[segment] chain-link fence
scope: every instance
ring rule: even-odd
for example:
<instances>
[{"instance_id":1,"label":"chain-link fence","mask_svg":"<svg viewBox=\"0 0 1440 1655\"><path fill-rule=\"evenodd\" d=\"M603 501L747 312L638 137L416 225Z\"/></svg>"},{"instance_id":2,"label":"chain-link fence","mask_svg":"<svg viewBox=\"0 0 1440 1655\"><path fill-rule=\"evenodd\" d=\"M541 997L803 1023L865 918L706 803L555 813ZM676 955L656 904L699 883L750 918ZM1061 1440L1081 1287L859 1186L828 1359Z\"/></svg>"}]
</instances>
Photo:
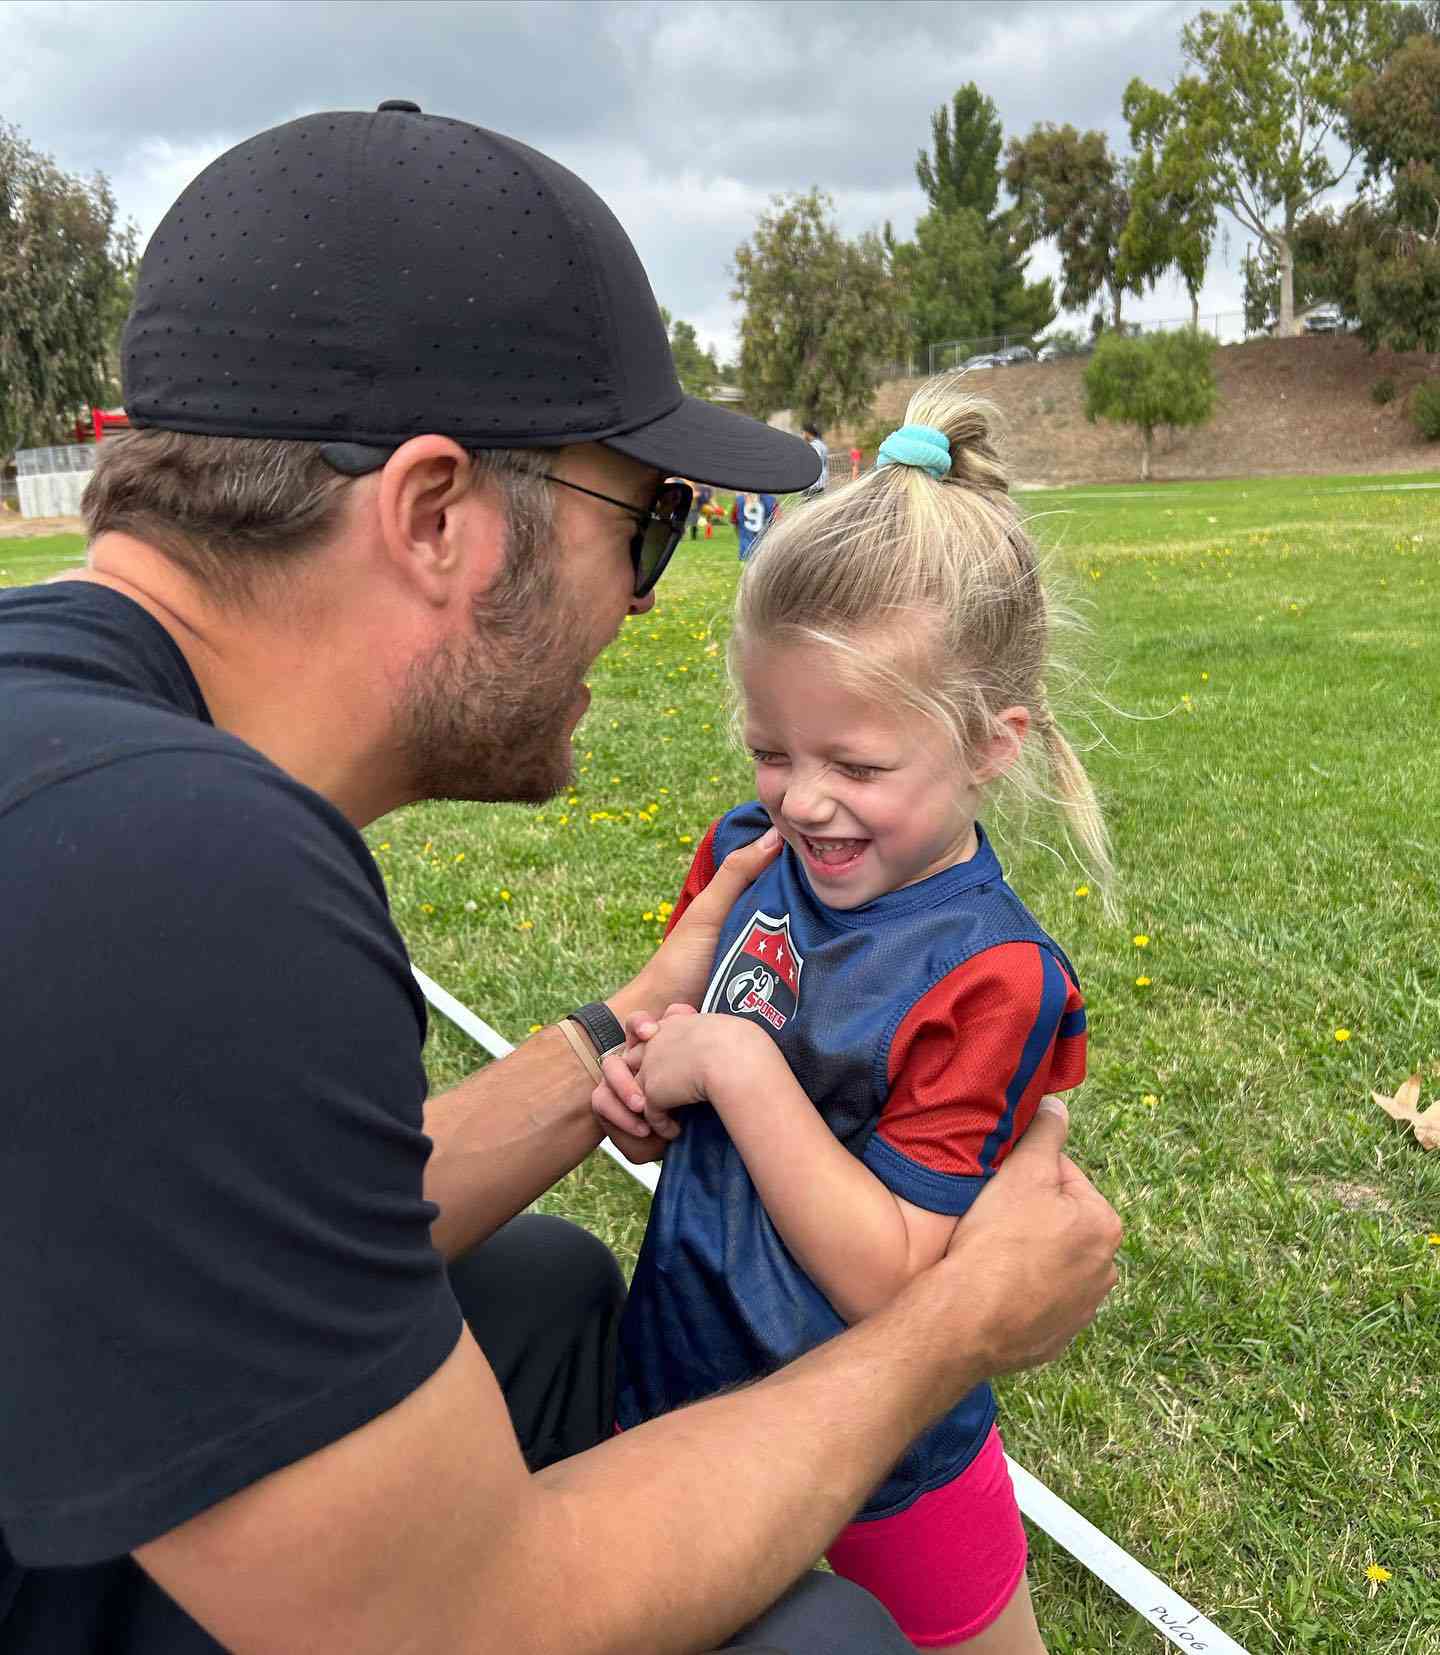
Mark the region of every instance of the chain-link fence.
<instances>
[{"instance_id":1,"label":"chain-link fence","mask_svg":"<svg viewBox=\"0 0 1440 1655\"><path fill-rule=\"evenodd\" d=\"M967 368L978 370L998 366L1019 365L1034 359L1038 336L1004 333L995 335L936 341L915 348L908 356L891 359L875 365L879 380L921 377ZM1211 334L1221 344L1239 343L1252 336L1243 311L1201 312L1197 320L1200 330ZM1134 336L1191 328L1196 318L1189 316L1122 323L1124 333ZM1072 332L1056 343L1056 356L1083 354L1093 347L1091 335ZM1084 338L1078 349L1073 342Z\"/></svg>"}]
</instances>

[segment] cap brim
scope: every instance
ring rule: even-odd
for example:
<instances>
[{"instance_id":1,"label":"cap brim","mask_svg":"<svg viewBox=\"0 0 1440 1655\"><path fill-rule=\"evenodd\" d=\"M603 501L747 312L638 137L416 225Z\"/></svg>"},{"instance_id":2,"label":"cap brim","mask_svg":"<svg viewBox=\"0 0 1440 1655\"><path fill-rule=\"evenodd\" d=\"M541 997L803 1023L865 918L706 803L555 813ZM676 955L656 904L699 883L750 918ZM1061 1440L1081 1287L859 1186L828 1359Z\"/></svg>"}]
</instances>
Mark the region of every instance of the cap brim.
<instances>
[{"instance_id":1,"label":"cap brim","mask_svg":"<svg viewBox=\"0 0 1440 1655\"><path fill-rule=\"evenodd\" d=\"M820 476L820 455L807 442L748 417L688 396L673 411L638 429L600 439L604 445L662 471L667 476L678 476L714 485L774 493L792 493L810 488Z\"/></svg>"}]
</instances>

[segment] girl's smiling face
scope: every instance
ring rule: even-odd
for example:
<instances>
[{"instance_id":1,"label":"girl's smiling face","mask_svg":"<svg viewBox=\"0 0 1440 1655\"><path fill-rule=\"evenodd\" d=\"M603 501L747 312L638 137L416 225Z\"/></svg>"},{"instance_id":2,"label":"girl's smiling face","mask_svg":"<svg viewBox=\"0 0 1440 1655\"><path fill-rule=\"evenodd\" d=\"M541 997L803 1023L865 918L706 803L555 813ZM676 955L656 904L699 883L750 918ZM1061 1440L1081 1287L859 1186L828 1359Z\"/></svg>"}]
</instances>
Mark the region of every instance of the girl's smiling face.
<instances>
[{"instance_id":1,"label":"girl's smiling face","mask_svg":"<svg viewBox=\"0 0 1440 1655\"><path fill-rule=\"evenodd\" d=\"M998 715L1007 735L995 741L978 769L961 759L948 733L917 712L869 697L845 682L832 652L818 645L752 646L741 657L741 676L746 707L745 738L755 762L758 797L804 867L817 896L834 909L853 909L975 855L974 823L982 784L1005 769L1018 751L1029 717L1022 707Z\"/></svg>"}]
</instances>

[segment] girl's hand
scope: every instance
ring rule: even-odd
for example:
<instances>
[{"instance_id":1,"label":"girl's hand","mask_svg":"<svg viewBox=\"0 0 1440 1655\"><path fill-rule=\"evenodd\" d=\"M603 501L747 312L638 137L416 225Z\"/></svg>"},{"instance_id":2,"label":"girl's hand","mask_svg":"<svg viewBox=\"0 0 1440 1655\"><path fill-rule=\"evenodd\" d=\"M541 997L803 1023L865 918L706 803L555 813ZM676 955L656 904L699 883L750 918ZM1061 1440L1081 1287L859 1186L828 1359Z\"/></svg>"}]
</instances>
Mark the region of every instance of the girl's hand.
<instances>
[{"instance_id":1,"label":"girl's hand","mask_svg":"<svg viewBox=\"0 0 1440 1655\"><path fill-rule=\"evenodd\" d=\"M602 1081L591 1093L592 1113L623 1154L636 1165L661 1157L665 1142L678 1135L679 1128L666 1117L662 1125L653 1125L645 1117L646 1097L636 1077L642 1061L645 1044L655 1036L665 1020L679 1016L694 1016L694 1009L686 1003L671 1004L658 1022L649 1012L632 1013L625 1022L626 1048L607 1057L602 1065Z\"/></svg>"},{"instance_id":2,"label":"girl's hand","mask_svg":"<svg viewBox=\"0 0 1440 1655\"><path fill-rule=\"evenodd\" d=\"M672 1117L674 1111L710 1099L719 1066L739 1056L737 1052L757 1030L739 1020L718 1014L699 1015L687 1003L671 1005L658 1027L643 1048L637 1079L643 1094L643 1114L653 1131L671 1140L679 1134L680 1126Z\"/></svg>"}]
</instances>

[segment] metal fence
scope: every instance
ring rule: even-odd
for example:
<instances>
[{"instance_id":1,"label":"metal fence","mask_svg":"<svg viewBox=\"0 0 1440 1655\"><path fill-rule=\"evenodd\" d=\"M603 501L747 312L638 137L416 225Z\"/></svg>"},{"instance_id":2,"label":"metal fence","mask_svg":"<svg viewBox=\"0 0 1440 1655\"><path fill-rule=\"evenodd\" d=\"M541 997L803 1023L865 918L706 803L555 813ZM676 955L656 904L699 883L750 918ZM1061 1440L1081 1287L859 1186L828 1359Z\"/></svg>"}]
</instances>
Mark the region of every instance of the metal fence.
<instances>
[{"instance_id":1,"label":"metal fence","mask_svg":"<svg viewBox=\"0 0 1440 1655\"><path fill-rule=\"evenodd\" d=\"M890 359L875 366L881 380L927 376L962 368L976 359L990 356L1018 345L1034 348L1035 340L1045 335L1004 334L937 341L917 347L905 357ZM1243 311L1202 312L1198 319L1201 331L1208 332L1221 344L1239 343L1254 335L1247 327ZM1181 317L1123 323L1124 332L1132 336L1174 331L1190 327L1194 318L1188 314Z\"/></svg>"}]
</instances>

